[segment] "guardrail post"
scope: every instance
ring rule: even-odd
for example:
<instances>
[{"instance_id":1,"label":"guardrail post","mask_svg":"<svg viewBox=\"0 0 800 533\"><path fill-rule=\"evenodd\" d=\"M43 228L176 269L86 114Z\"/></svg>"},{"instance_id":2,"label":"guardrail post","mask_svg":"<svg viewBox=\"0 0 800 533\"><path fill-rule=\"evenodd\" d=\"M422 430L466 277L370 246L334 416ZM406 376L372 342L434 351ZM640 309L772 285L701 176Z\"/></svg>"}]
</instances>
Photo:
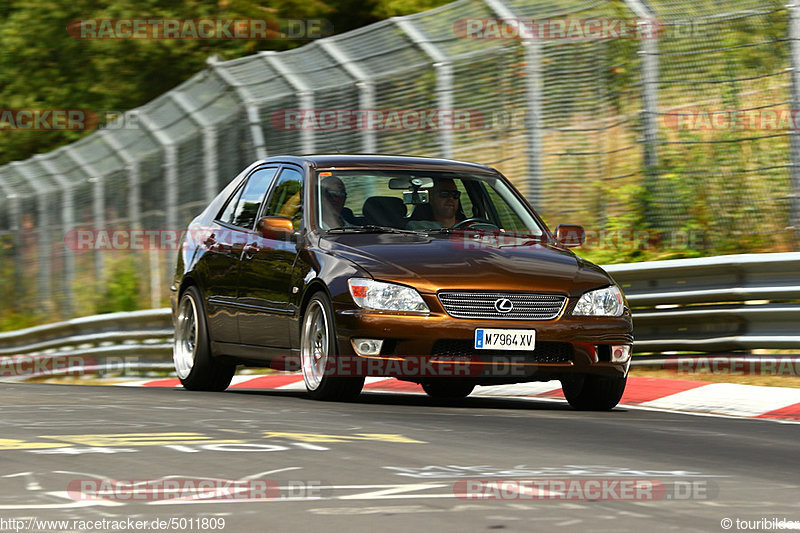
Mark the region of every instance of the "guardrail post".
<instances>
[{"instance_id":1,"label":"guardrail post","mask_svg":"<svg viewBox=\"0 0 800 533\"><path fill-rule=\"evenodd\" d=\"M288 68L283 63L275 51L263 51L258 53L269 65L292 86L299 98L299 104L301 109L306 110L314 110L314 94L312 88L300 77L296 75ZM302 128L300 133L301 135L301 149L304 154L310 154L314 153L314 131L310 128Z\"/></svg>"},{"instance_id":2,"label":"guardrail post","mask_svg":"<svg viewBox=\"0 0 800 533\"><path fill-rule=\"evenodd\" d=\"M522 40L525 63L525 77L527 108L526 121L526 134L527 144L528 176L521 191L535 209L541 208L542 170L541 156L542 152L542 94L543 88L541 66L542 45L540 41L533 35ZM500 0L483 0L486 4L498 18L520 21L518 15Z\"/></svg>"},{"instance_id":3,"label":"guardrail post","mask_svg":"<svg viewBox=\"0 0 800 533\"><path fill-rule=\"evenodd\" d=\"M62 175L60 171L50 159L54 155L59 152L56 151L46 156L40 154L33 157L34 160L38 161L41 165L58 185L63 195L61 218L61 222L64 236L70 231L74 229L74 195L73 184L66 178ZM74 258L74 250L64 243L64 279L65 285L64 289L66 297L65 300L65 312L70 316L73 311L73 289L75 269Z\"/></svg>"},{"instance_id":4,"label":"guardrail post","mask_svg":"<svg viewBox=\"0 0 800 533\"><path fill-rule=\"evenodd\" d=\"M42 183L38 176L34 174L26 163L16 161L9 164L14 170L29 183L35 192L37 207L37 256L39 265L38 272L38 294L39 304L49 312L53 311L52 300L52 264L51 243L49 229L50 221L46 195L49 191Z\"/></svg>"},{"instance_id":5,"label":"guardrail post","mask_svg":"<svg viewBox=\"0 0 800 533\"><path fill-rule=\"evenodd\" d=\"M230 74L216 56L210 56L207 63L210 67L212 72L218 76L224 83L233 88L245 108L247 115L256 159L265 159L268 155L262 130L260 124L259 108L253 103L255 99L252 97L251 93Z\"/></svg>"},{"instance_id":6,"label":"guardrail post","mask_svg":"<svg viewBox=\"0 0 800 533\"><path fill-rule=\"evenodd\" d=\"M356 86L359 91L359 106L362 112L367 112L375 108L375 93L373 81L370 77L358 63L349 59L345 53L335 43L329 39L324 39L316 42L325 52L345 69L351 77L356 80ZM361 130L362 150L365 153L375 153L377 148L375 131L366 127Z\"/></svg>"},{"instance_id":7,"label":"guardrail post","mask_svg":"<svg viewBox=\"0 0 800 533\"><path fill-rule=\"evenodd\" d=\"M412 42L431 58L437 74L436 79L436 88L439 112L451 113L453 109L453 69L449 57L436 46L425 38L416 26L409 20L402 18L392 18L391 20L410 38ZM453 133L451 129L443 128L439 135L441 157L448 158L453 158Z\"/></svg>"},{"instance_id":8,"label":"guardrail post","mask_svg":"<svg viewBox=\"0 0 800 533\"><path fill-rule=\"evenodd\" d=\"M791 66L792 70L791 83L791 94L792 116L798 116L800 108L800 5L793 2L787 5L789 12L789 39L791 54ZM796 126L790 131L791 153L791 209L790 220L794 230L796 242L800 241L800 130Z\"/></svg>"}]
</instances>

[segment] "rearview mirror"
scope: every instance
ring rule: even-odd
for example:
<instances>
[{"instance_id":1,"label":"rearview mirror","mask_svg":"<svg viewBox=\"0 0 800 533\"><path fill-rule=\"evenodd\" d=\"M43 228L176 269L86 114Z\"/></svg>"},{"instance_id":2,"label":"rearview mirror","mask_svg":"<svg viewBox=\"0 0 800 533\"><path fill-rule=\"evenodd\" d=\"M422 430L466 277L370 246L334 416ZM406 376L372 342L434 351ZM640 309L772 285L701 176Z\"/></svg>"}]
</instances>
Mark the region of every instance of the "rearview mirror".
<instances>
[{"instance_id":1,"label":"rearview mirror","mask_svg":"<svg viewBox=\"0 0 800 533\"><path fill-rule=\"evenodd\" d=\"M399 177L389 179L389 188L393 190L398 190L416 188L416 189L433 187L433 179L429 177Z\"/></svg>"},{"instance_id":2,"label":"rearview mirror","mask_svg":"<svg viewBox=\"0 0 800 533\"><path fill-rule=\"evenodd\" d=\"M268 239L281 240L290 240L294 233L294 227L291 218L276 216L267 216L260 219L256 225L256 229L261 236Z\"/></svg>"},{"instance_id":3,"label":"rearview mirror","mask_svg":"<svg viewBox=\"0 0 800 533\"><path fill-rule=\"evenodd\" d=\"M585 240L585 232L582 226L567 224L561 224L556 227L555 236L556 240L565 247L576 247L582 245Z\"/></svg>"}]
</instances>

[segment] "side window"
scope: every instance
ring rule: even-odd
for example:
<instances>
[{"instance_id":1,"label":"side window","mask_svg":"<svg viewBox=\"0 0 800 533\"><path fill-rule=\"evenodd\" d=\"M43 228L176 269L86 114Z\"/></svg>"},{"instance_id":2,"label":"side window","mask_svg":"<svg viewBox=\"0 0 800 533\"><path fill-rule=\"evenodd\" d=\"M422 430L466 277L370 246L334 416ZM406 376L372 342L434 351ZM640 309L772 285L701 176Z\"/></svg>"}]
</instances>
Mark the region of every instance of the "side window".
<instances>
[{"instance_id":1,"label":"side window","mask_svg":"<svg viewBox=\"0 0 800 533\"><path fill-rule=\"evenodd\" d=\"M254 224L260 206L271 182L277 171L277 168L266 168L255 171L248 179L237 198L231 200L225 208L219 219L223 222L245 228L252 228Z\"/></svg>"},{"instance_id":2,"label":"side window","mask_svg":"<svg viewBox=\"0 0 800 533\"><path fill-rule=\"evenodd\" d=\"M300 223L302 220L303 209L302 205L303 199L303 173L298 170L291 168L284 168L279 177L268 201L264 216L278 216L287 217L292 219L295 230L299 229Z\"/></svg>"},{"instance_id":3,"label":"side window","mask_svg":"<svg viewBox=\"0 0 800 533\"><path fill-rule=\"evenodd\" d=\"M242 193L243 187L238 187L235 192L228 201L221 213L217 218L221 221L228 223L232 223L233 215L238 201Z\"/></svg>"}]
</instances>

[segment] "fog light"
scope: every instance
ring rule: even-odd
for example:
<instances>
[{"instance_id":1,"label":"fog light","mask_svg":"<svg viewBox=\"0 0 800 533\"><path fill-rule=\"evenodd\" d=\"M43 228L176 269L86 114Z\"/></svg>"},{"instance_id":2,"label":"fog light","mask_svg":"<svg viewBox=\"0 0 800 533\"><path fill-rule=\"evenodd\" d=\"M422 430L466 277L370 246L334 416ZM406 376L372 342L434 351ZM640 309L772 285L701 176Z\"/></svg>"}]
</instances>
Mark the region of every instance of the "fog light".
<instances>
[{"instance_id":1,"label":"fog light","mask_svg":"<svg viewBox=\"0 0 800 533\"><path fill-rule=\"evenodd\" d=\"M383 340L379 339L352 339L351 343L352 343L354 349L359 356L372 356L379 355L382 347Z\"/></svg>"},{"instance_id":2,"label":"fog light","mask_svg":"<svg viewBox=\"0 0 800 533\"><path fill-rule=\"evenodd\" d=\"M631 345L615 345L611 347L611 362L620 363L624 363L630 358L631 354Z\"/></svg>"}]
</instances>

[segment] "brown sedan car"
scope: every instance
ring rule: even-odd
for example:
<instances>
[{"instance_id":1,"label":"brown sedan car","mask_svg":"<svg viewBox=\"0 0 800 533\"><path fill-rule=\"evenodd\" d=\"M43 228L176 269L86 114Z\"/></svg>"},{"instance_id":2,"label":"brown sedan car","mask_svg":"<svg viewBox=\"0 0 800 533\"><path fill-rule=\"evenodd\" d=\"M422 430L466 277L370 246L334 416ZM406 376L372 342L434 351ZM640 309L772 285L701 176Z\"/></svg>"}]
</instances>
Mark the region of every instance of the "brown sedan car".
<instances>
[{"instance_id":1,"label":"brown sedan car","mask_svg":"<svg viewBox=\"0 0 800 533\"><path fill-rule=\"evenodd\" d=\"M478 164L415 157L322 155L275 157L256 162L238 175L189 226L180 251L172 291L175 328L174 362L182 385L191 390L223 390L230 384L236 365L267 366L280 370L301 370L311 398L349 400L360 394L366 376L391 376L420 383L431 397L452 399L466 397L478 385L559 379L569 403L579 409L613 409L625 389L633 339L631 315L621 291L601 268L574 255L568 248L584 241L580 226L558 226L554 236L522 196L498 171Z\"/></svg>"}]
</instances>

